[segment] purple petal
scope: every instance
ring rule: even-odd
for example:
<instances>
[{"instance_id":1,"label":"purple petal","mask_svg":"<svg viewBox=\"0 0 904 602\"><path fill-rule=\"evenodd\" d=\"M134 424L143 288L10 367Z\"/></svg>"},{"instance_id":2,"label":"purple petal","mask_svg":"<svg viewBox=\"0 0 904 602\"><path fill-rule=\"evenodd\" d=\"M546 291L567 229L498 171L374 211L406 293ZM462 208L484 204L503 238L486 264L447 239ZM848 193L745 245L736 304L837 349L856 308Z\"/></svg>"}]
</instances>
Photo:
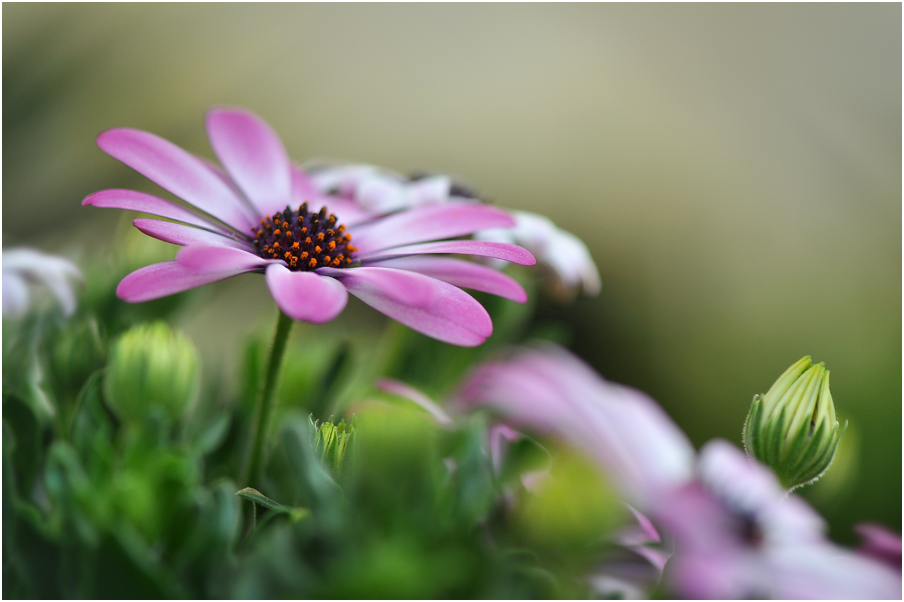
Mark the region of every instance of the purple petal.
<instances>
[{"instance_id":1,"label":"purple petal","mask_svg":"<svg viewBox=\"0 0 904 602\"><path fill-rule=\"evenodd\" d=\"M484 342L492 333L492 323L485 309L473 298L454 286L420 274L388 268L363 267L342 270L326 268L317 271L339 279L352 294L386 315L415 330L444 342L462 346L476 346Z\"/></svg>"},{"instance_id":2,"label":"purple petal","mask_svg":"<svg viewBox=\"0 0 904 602\"><path fill-rule=\"evenodd\" d=\"M213 221L199 216L172 202L152 195L131 190L111 189L97 192L85 198L82 203L83 206L88 205L103 208L116 208L143 212L209 229L214 229L225 232L227 230Z\"/></svg>"},{"instance_id":3,"label":"purple petal","mask_svg":"<svg viewBox=\"0 0 904 602\"><path fill-rule=\"evenodd\" d=\"M194 245L205 245L222 246L234 248L246 248L248 244L224 235L186 225L160 220L144 218L138 218L133 221L133 225L142 232L150 236L166 242L183 246Z\"/></svg>"},{"instance_id":4,"label":"purple petal","mask_svg":"<svg viewBox=\"0 0 904 602\"><path fill-rule=\"evenodd\" d=\"M201 286L236 275L236 271L205 272L201 273L181 265L174 261L170 261L151 265L139 269L126 276L119 284L116 291L117 296L126 301L132 303L142 302L170 295Z\"/></svg>"},{"instance_id":5,"label":"purple petal","mask_svg":"<svg viewBox=\"0 0 904 602\"><path fill-rule=\"evenodd\" d=\"M199 245L185 247L177 253L175 261L184 267L199 273L218 272L228 272L232 274L237 274L249 271L275 263L283 263L279 260L264 259L252 253L240 249L217 246L210 246Z\"/></svg>"},{"instance_id":6,"label":"purple petal","mask_svg":"<svg viewBox=\"0 0 904 602\"><path fill-rule=\"evenodd\" d=\"M290 162L282 142L270 126L257 116L245 111L230 109L214 109L207 115L207 133L215 153L230 176L262 215L268 215L286 208L291 198Z\"/></svg>"},{"instance_id":7,"label":"purple petal","mask_svg":"<svg viewBox=\"0 0 904 602\"><path fill-rule=\"evenodd\" d=\"M386 260L372 264L376 267L388 267L416 272L438 279L458 287L473 289L503 297L521 303L527 302L527 293L514 279L490 267L459 259L444 257L422 257L412 256Z\"/></svg>"},{"instance_id":8,"label":"purple petal","mask_svg":"<svg viewBox=\"0 0 904 602\"><path fill-rule=\"evenodd\" d=\"M292 272L282 264L275 263L267 266L267 285L276 304L282 312L294 320L316 324L328 322L340 314L348 301L348 293L338 280L312 272Z\"/></svg>"},{"instance_id":9,"label":"purple petal","mask_svg":"<svg viewBox=\"0 0 904 602\"><path fill-rule=\"evenodd\" d=\"M126 128L107 130L98 136L97 142L101 150L127 165L182 199L240 231L246 232L256 221L252 213L236 195L203 160L167 141L147 132Z\"/></svg>"},{"instance_id":10,"label":"purple petal","mask_svg":"<svg viewBox=\"0 0 904 602\"><path fill-rule=\"evenodd\" d=\"M522 265L530 266L535 265L536 261L532 254L526 250L516 245L508 243L467 240L454 240L417 244L382 250L363 255L361 259L369 264L381 260L410 255L431 254L461 254L487 257L499 259Z\"/></svg>"},{"instance_id":11,"label":"purple petal","mask_svg":"<svg viewBox=\"0 0 904 602\"><path fill-rule=\"evenodd\" d=\"M363 254L391 247L466 235L488 228L503 228L513 226L515 222L511 216L500 209L477 203L462 202L427 206L404 211L359 228L353 233L354 243Z\"/></svg>"}]
</instances>

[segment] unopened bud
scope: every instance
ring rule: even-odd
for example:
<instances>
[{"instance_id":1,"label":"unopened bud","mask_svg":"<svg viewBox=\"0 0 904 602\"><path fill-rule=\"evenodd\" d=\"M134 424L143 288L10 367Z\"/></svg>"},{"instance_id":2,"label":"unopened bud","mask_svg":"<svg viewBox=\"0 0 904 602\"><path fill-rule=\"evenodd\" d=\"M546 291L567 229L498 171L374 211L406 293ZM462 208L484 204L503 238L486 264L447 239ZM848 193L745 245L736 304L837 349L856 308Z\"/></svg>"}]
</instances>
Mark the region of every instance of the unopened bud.
<instances>
[{"instance_id":1,"label":"unopened bud","mask_svg":"<svg viewBox=\"0 0 904 602\"><path fill-rule=\"evenodd\" d=\"M785 488L790 490L815 481L826 471L832 462L841 436L845 427L840 427L836 419L834 404L829 387L829 372L822 363L813 366L810 356L806 356L790 367L773 385L765 395L755 396L746 420L743 435L745 448L749 456L756 458L772 468Z\"/></svg>"},{"instance_id":2,"label":"unopened bud","mask_svg":"<svg viewBox=\"0 0 904 602\"><path fill-rule=\"evenodd\" d=\"M161 408L170 419L178 420L196 399L199 388L199 360L197 350L191 341L183 334L172 330L166 323L158 322L134 327L119 338L111 352L104 385L105 396L113 411L120 417L129 421L142 421L153 408Z\"/></svg>"}]
</instances>

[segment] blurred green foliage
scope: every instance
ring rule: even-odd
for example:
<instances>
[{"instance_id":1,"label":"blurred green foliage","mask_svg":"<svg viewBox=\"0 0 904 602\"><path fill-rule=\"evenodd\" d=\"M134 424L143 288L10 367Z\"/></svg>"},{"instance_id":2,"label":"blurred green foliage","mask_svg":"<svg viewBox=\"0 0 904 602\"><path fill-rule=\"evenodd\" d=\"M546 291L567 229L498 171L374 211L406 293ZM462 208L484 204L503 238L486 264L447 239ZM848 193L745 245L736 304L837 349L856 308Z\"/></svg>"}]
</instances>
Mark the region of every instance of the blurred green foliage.
<instances>
[{"instance_id":1,"label":"blurred green foliage","mask_svg":"<svg viewBox=\"0 0 904 602\"><path fill-rule=\"evenodd\" d=\"M115 281L107 277L83 290L79 313L68 322L51 312L4 324L5 369L17 368L21 378L3 378L3 596L9 598L530 598L588 596L590 588L584 578L595 559L611 547L606 537L627 519L596 469L567 450L551 454L531 442L513 443L497 472L487 451L489 417L476 413L441 427L413 403L372 389L376 376L420 374L419 381L434 391L447 391L477 357L474 350L443 345L393 324L376 346L351 339L292 337L281 372L263 487L254 490L236 482L246 457L253 402L259 389L268 333L264 329L245 340L237 389L229 394L217 382L224 374L201 374L193 343L160 319L175 320L184 302L149 310L113 302ZM480 354L491 353L520 336L531 312L509 302L487 304L502 326ZM525 476L539 469L549 478L537 494L525 488ZM433 370L409 359L427 356L447 364L447 370Z\"/></svg>"}]
</instances>

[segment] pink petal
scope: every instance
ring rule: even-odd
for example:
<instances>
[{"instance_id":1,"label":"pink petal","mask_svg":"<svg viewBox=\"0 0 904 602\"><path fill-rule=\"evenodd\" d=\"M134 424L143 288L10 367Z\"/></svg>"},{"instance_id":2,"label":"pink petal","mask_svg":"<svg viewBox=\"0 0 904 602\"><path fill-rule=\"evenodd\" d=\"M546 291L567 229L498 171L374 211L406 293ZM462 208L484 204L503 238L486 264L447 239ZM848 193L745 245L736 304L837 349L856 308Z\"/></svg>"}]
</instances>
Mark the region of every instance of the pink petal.
<instances>
[{"instance_id":1,"label":"pink petal","mask_svg":"<svg viewBox=\"0 0 904 602\"><path fill-rule=\"evenodd\" d=\"M386 315L415 330L444 342L464 346L476 346L484 342L492 333L492 323L485 309L473 298L454 286L417 273L387 268L369 267L347 269L324 268L317 272L338 278L352 294Z\"/></svg>"},{"instance_id":2,"label":"pink petal","mask_svg":"<svg viewBox=\"0 0 904 602\"><path fill-rule=\"evenodd\" d=\"M212 220L208 220L189 211L170 201L148 194L130 190L118 189L111 189L97 192L85 198L82 203L83 206L88 205L103 208L116 208L143 212L209 229L214 229L226 232L225 228Z\"/></svg>"},{"instance_id":3,"label":"pink petal","mask_svg":"<svg viewBox=\"0 0 904 602\"><path fill-rule=\"evenodd\" d=\"M161 220L142 218L133 220L133 225L145 234L163 241L183 246L192 245L204 245L223 246L235 248L246 248L249 244L221 234L204 230L190 226Z\"/></svg>"},{"instance_id":4,"label":"pink petal","mask_svg":"<svg viewBox=\"0 0 904 602\"><path fill-rule=\"evenodd\" d=\"M98 136L97 142L101 150L127 165L182 199L240 231L245 232L256 222L252 213L236 195L203 160L167 141L147 132L126 128L107 130Z\"/></svg>"},{"instance_id":5,"label":"pink petal","mask_svg":"<svg viewBox=\"0 0 904 602\"><path fill-rule=\"evenodd\" d=\"M207 133L215 153L230 176L262 215L268 215L286 208L291 198L290 162L282 142L269 125L256 115L245 111L232 109L213 109L207 116Z\"/></svg>"},{"instance_id":6,"label":"pink petal","mask_svg":"<svg viewBox=\"0 0 904 602\"><path fill-rule=\"evenodd\" d=\"M521 303L527 302L527 293L514 279L487 266L449 257L424 257L413 256L385 260L371 264L376 267L388 267L416 272L438 279L458 287L476 290L500 296Z\"/></svg>"},{"instance_id":7,"label":"pink petal","mask_svg":"<svg viewBox=\"0 0 904 602\"><path fill-rule=\"evenodd\" d=\"M478 203L461 202L426 206L404 211L359 228L353 233L354 243L363 254L392 247L465 235L489 228L503 228L513 226L515 222L511 216L502 210Z\"/></svg>"},{"instance_id":8,"label":"pink petal","mask_svg":"<svg viewBox=\"0 0 904 602\"><path fill-rule=\"evenodd\" d=\"M177 253L175 261L182 266L200 273L209 273L229 272L235 274L246 272L275 263L283 263L279 260L261 258L254 254L240 249L217 246L196 245L184 247Z\"/></svg>"},{"instance_id":9,"label":"pink petal","mask_svg":"<svg viewBox=\"0 0 904 602\"><path fill-rule=\"evenodd\" d=\"M291 271L281 264L270 264L266 270L266 280L275 302L282 312L295 320L319 324L327 322L338 316L347 304L348 294L345 287L335 279L312 272Z\"/></svg>"},{"instance_id":10,"label":"pink petal","mask_svg":"<svg viewBox=\"0 0 904 602\"><path fill-rule=\"evenodd\" d=\"M526 250L516 245L508 243L467 240L453 240L418 244L399 247L372 252L368 255L364 254L361 259L369 264L381 260L410 255L433 254L459 254L481 256L499 259L526 266L535 265L536 261L532 254Z\"/></svg>"},{"instance_id":11,"label":"pink petal","mask_svg":"<svg viewBox=\"0 0 904 602\"><path fill-rule=\"evenodd\" d=\"M116 291L117 296L126 301L132 303L142 302L174 294L230 277L238 273L233 271L207 272L201 273L181 265L174 261L168 261L147 266L139 269L126 276L119 284Z\"/></svg>"}]
</instances>

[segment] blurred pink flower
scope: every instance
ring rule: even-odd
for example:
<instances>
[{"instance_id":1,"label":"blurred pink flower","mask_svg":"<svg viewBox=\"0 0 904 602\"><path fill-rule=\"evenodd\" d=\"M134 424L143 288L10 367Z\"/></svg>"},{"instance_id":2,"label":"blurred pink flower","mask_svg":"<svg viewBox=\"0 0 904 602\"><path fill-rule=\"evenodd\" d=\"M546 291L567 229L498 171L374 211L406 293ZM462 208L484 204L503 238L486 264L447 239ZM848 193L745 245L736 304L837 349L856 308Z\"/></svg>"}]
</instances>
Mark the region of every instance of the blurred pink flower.
<instances>
[{"instance_id":1,"label":"blurred pink flower","mask_svg":"<svg viewBox=\"0 0 904 602\"><path fill-rule=\"evenodd\" d=\"M145 234L184 247L173 260L144 267L125 277L116 290L125 301L139 302L165 296L247 272L263 273L275 302L285 314L296 320L322 324L335 318L345 308L348 291L387 316L436 339L461 346L480 345L492 332L492 322L480 303L457 287L471 288L524 303L527 294L513 279L483 265L436 254L478 255L532 266L536 262L529 252L515 245L453 239L483 229L513 225L511 217L501 210L469 202L453 202L404 210L380 217L353 201L323 194L303 171L291 163L279 138L265 122L250 112L232 109L214 109L206 117L207 134L223 169L147 132L124 128L109 130L98 136L98 147L185 201L188 207L144 193L127 190L105 190L87 197L82 204L142 211L178 222L139 218L133 224Z\"/></svg>"},{"instance_id":2,"label":"blurred pink flower","mask_svg":"<svg viewBox=\"0 0 904 602\"><path fill-rule=\"evenodd\" d=\"M28 248L15 248L2 251L2 311L4 316L18 318L26 314L36 303L38 299L32 289L33 285L39 285L47 289L59 305L64 315L68 317L75 313L76 303L74 284L83 280L80 270L69 260Z\"/></svg>"},{"instance_id":3,"label":"blurred pink flower","mask_svg":"<svg viewBox=\"0 0 904 602\"><path fill-rule=\"evenodd\" d=\"M674 538L675 551L669 560L665 574L666 587L681 596L692 599L736 599L765 598L788 599L888 599L901 597L901 577L882 564L835 545L825 538L825 522L803 499L794 494L788 495L768 468L750 459L738 448L723 440L713 440L704 446L699 455L696 479L660 497L652 503L651 518Z\"/></svg>"},{"instance_id":4,"label":"blurred pink flower","mask_svg":"<svg viewBox=\"0 0 904 602\"><path fill-rule=\"evenodd\" d=\"M510 358L480 365L466 380L455 403L462 409L488 407L500 414L513 426L555 435L577 446L599 463L627 501L643 510L658 493L692 478L694 451L689 440L654 401L639 391L605 381L583 362L562 348L547 344L540 348L521 349Z\"/></svg>"},{"instance_id":5,"label":"blurred pink flower","mask_svg":"<svg viewBox=\"0 0 904 602\"><path fill-rule=\"evenodd\" d=\"M854 531L862 537L863 541L857 549L857 552L879 561L883 562L900 573L902 568L902 540L901 536L879 525L864 523L854 526Z\"/></svg>"}]
</instances>

